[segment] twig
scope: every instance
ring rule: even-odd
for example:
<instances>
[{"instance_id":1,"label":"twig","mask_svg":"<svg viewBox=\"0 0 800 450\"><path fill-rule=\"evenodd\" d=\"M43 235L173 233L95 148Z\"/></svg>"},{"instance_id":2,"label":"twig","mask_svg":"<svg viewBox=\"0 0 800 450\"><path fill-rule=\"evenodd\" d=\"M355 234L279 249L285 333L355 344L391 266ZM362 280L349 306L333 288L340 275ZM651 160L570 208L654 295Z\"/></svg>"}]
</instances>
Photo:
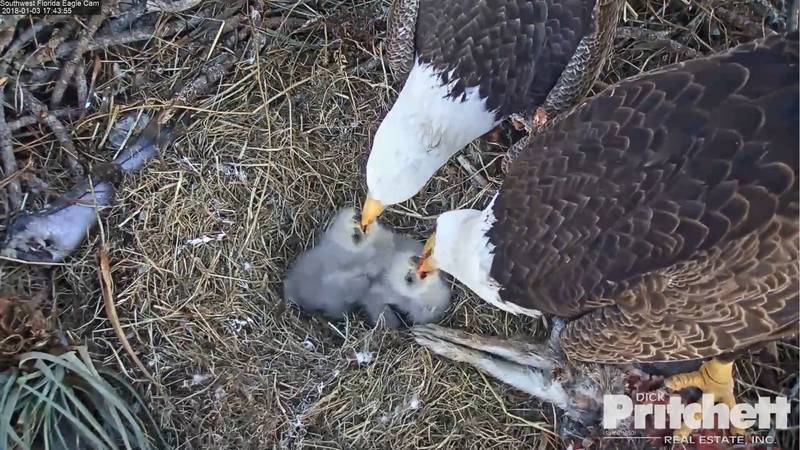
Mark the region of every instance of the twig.
<instances>
[{"instance_id":1,"label":"twig","mask_svg":"<svg viewBox=\"0 0 800 450\"><path fill-rule=\"evenodd\" d=\"M314 20L310 20L294 17L274 17L265 19L264 24L265 28L275 29L277 30L289 32L294 32L302 30L317 22Z\"/></svg>"},{"instance_id":2,"label":"twig","mask_svg":"<svg viewBox=\"0 0 800 450\"><path fill-rule=\"evenodd\" d=\"M758 14L766 18L771 26L781 29L785 29L786 25L786 21L779 11L767 0L751 0L749 3L753 10Z\"/></svg>"},{"instance_id":3,"label":"twig","mask_svg":"<svg viewBox=\"0 0 800 450\"><path fill-rule=\"evenodd\" d=\"M100 30L104 33L108 32L111 33L119 33L129 28L135 21L139 19L145 14L146 2L140 1L135 1L129 10L106 22Z\"/></svg>"},{"instance_id":4,"label":"twig","mask_svg":"<svg viewBox=\"0 0 800 450\"><path fill-rule=\"evenodd\" d=\"M51 24L46 20L42 20L35 23L20 34L18 38L14 41L3 56L4 63L10 63L11 61L21 49L27 45L32 39L46 27Z\"/></svg>"},{"instance_id":5,"label":"twig","mask_svg":"<svg viewBox=\"0 0 800 450\"><path fill-rule=\"evenodd\" d=\"M383 61L377 56L372 58L359 64L351 69L350 68L350 73L356 76L364 76L370 73L374 70L382 65Z\"/></svg>"},{"instance_id":6,"label":"twig","mask_svg":"<svg viewBox=\"0 0 800 450\"><path fill-rule=\"evenodd\" d=\"M13 15L0 19L3 23L2 24L2 31L0 31L0 52L4 51L13 39L16 29L17 24L20 19L24 17L20 15Z\"/></svg>"},{"instance_id":7,"label":"twig","mask_svg":"<svg viewBox=\"0 0 800 450\"><path fill-rule=\"evenodd\" d=\"M112 28L102 34L97 35L83 48L83 53L97 50L117 45L121 45L153 39L161 39L177 35L188 29L192 28L209 19L211 12L201 11L188 20L182 19L173 21L157 26L153 24L136 29L123 31ZM80 42L76 41L64 42L53 52L37 52L33 58L30 64L34 66L58 59L64 58L75 52ZM228 9L214 19L222 20L238 12L238 7ZM188 38L186 42L177 42L177 46L181 46L193 38Z\"/></svg>"},{"instance_id":8,"label":"twig","mask_svg":"<svg viewBox=\"0 0 800 450\"><path fill-rule=\"evenodd\" d=\"M95 90L96 83L102 67L102 60L96 57L94 63L91 79L89 85L88 92L86 96L86 102L80 107L81 111L81 116L83 115L91 104L91 100L94 94Z\"/></svg>"},{"instance_id":9,"label":"twig","mask_svg":"<svg viewBox=\"0 0 800 450\"><path fill-rule=\"evenodd\" d=\"M21 34L11 45L4 55L0 64L0 74L5 74L8 70L9 65L13 64L18 65L19 63L14 61L16 54L41 32L50 26L67 20L67 16L47 16L40 21L34 24ZM63 30L65 34L70 34L72 29L69 25ZM46 53L47 46L43 46L42 52Z\"/></svg>"},{"instance_id":10,"label":"twig","mask_svg":"<svg viewBox=\"0 0 800 450\"><path fill-rule=\"evenodd\" d=\"M171 1L167 0L147 0L146 7L148 12L159 12L172 13L181 12L193 8L203 1L201 0L175 0Z\"/></svg>"},{"instance_id":11,"label":"twig","mask_svg":"<svg viewBox=\"0 0 800 450\"><path fill-rule=\"evenodd\" d=\"M17 169L16 158L14 154L11 132L6 122L4 108L0 103L0 159L2 159L3 169L7 182L8 197L13 210L18 210L21 206L22 202L21 189L19 181L16 177ZM0 89L0 97L4 95L4 87Z\"/></svg>"},{"instance_id":12,"label":"twig","mask_svg":"<svg viewBox=\"0 0 800 450\"><path fill-rule=\"evenodd\" d=\"M753 33L754 30L762 30L765 36L769 36L777 34L776 32L751 19L719 5L709 6L708 7L712 12L712 14L717 16L723 23L729 24L750 34L751 35L757 35L757 33Z\"/></svg>"},{"instance_id":13,"label":"twig","mask_svg":"<svg viewBox=\"0 0 800 450\"><path fill-rule=\"evenodd\" d=\"M27 115L7 123L8 127L12 132L17 130L34 124L40 121L35 115ZM80 113L79 109L71 108L62 109L49 112L56 117L66 117L70 118L76 116Z\"/></svg>"},{"instance_id":14,"label":"twig","mask_svg":"<svg viewBox=\"0 0 800 450\"><path fill-rule=\"evenodd\" d=\"M59 119L52 114L47 107L24 88L19 87L22 97L24 107L29 110L40 123L47 126L54 134L62 147L67 154L67 162L75 176L81 176L83 171L78 162L77 156L77 152L66 129Z\"/></svg>"},{"instance_id":15,"label":"twig","mask_svg":"<svg viewBox=\"0 0 800 450\"><path fill-rule=\"evenodd\" d=\"M176 44L179 48L191 43L198 45L202 45L210 43L213 38L220 34L226 34L239 25L243 18L241 15L236 15L239 11L241 5L236 5L224 10L203 25L195 29L188 35L179 40ZM223 23L220 30L220 22Z\"/></svg>"},{"instance_id":16,"label":"twig","mask_svg":"<svg viewBox=\"0 0 800 450\"><path fill-rule=\"evenodd\" d=\"M14 173L11 174L4 179L0 180L0 189L4 188L11 183L16 179L22 177L25 172L31 168L33 164L32 160L29 159L25 165L25 166L19 169Z\"/></svg>"},{"instance_id":17,"label":"twig","mask_svg":"<svg viewBox=\"0 0 800 450\"><path fill-rule=\"evenodd\" d=\"M250 20L250 35L251 37L246 51L243 56L244 61L251 63L255 63L257 56L267 43L269 39L265 32L260 29L263 27L264 19L263 14L255 8L252 8L249 16Z\"/></svg>"},{"instance_id":18,"label":"twig","mask_svg":"<svg viewBox=\"0 0 800 450\"><path fill-rule=\"evenodd\" d=\"M58 33L53 35L47 43L38 48L20 65L19 70L23 66L27 64L31 66L36 66L40 65L42 61L52 59L58 48L69 38L73 35L78 26L78 21L73 21L66 24Z\"/></svg>"},{"instance_id":19,"label":"twig","mask_svg":"<svg viewBox=\"0 0 800 450\"><path fill-rule=\"evenodd\" d=\"M465 156L461 155L457 156L457 161L470 177L470 179L477 188L485 188L488 184L487 180L481 175L479 173L477 169L469 162Z\"/></svg>"},{"instance_id":20,"label":"twig","mask_svg":"<svg viewBox=\"0 0 800 450\"><path fill-rule=\"evenodd\" d=\"M150 381L156 383L154 378L142 363L134 351L123 330L119 320L113 300L113 281L110 270L108 251L104 245L100 250L99 255L100 271L99 276L102 288L102 292L104 304L107 316L117 337L120 341L125 351L141 371Z\"/></svg>"},{"instance_id":21,"label":"twig","mask_svg":"<svg viewBox=\"0 0 800 450\"><path fill-rule=\"evenodd\" d=\"M156 29L155 25L134 30L130 30L122 32L112 32L102 35L96 35L85 47L83 52L93 51L116 45L120 45L157 38L162 38L183 32L188 27L188 22L184 20L178 20L166 24ZM79 44L78 40L61 43L54 52L37 52L33 58L30 64L34 66L48 62L56 59L60 59L74 53Z\"/></svg>"},{"instance_id":22,"label":"twig","mask_svg":"<svg viewBox=\"0 0 800 450\"><path fill-rule=\"evenodd\" d=\"M651 42L690 59L698 57L702 55L697 51L674 40L669 37L669 33L665 31L660 32L638 27L630 27L625 26L617 28L616 39L633 39L645 42Z\"/></svg>"},{"instance_id":23,"label":"twig","mask_svg":"<svg viewBox=\"0 0 800 450\"><path fill-rule=\"evenodd\" d=\"M77 67L74 71L74 81L76 88L79 107L80 109L85 110L88 106L88 84L84 68L81 64L81 67Z\"/></svg>"},{"instance_id":24,"label":"twig","mask_svg":"<svg viewBox=\"0 0 800 450\"><path fill-rule=\"evenodd\" d=\"M107 35L97 36L87 47L87 51L92 51L115 45L119 45L157 38L163 38L175 35L184 31L191 25L189 21L183 20L178 20L166 23L158 27L154 26L136 30L130 30L126 32Z\"/></svg>"},{"instance_id":25,"label":"twig","mask_svg":"<svg viewBox=\"0 0 800 450\"><path fill-rule=\"evenodd\" d=\"M220 55L206 63L203 67L200 68L200 73L190 82L174 94L169 108L163 111L157 119L159 124L165 124L175 114L177 106L181 106L194 100L212 84L220 80L224 75L233 65L237 60L237 55L226 53Z\"/></svg>"},{"instance_id":26,"label":"twig","mask_svg":"<svg viewBox=\"0 0 800 450\"><path fill-rule=\"evenodd\" d=\"M50 106L54 108L60 106L62 99L70 80L72 78L79 61L82 61L82 56L86 47L100 26L106 18L106 13L101 13L91 18L87 27L82 34L75 49L72 56L63 67L59 77L52 92Z\"/></svg>"}]
</instances>

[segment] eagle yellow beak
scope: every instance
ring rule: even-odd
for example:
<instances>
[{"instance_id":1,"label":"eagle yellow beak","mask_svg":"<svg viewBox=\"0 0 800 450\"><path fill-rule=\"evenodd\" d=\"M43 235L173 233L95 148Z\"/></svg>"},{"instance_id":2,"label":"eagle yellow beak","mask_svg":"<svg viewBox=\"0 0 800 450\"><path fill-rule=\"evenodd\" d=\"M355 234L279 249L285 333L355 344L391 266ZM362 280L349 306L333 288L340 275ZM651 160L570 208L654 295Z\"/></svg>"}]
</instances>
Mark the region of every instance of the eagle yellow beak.
<instances>
[{"instance_id":1,"label":"eagle yellow beak","mask_svg":"<svg viewBox=\"0 0 800 450\"><path fill-rule=\"evenodd\" d=\"M387 207L368 195L362 206L361 217L361 225L362 231L366 232L367 229L383 211Z\"/></svg>"},{"instance_id":2,"label":"eagle yellow beak","mask_svg":"<svg viewBox=\"0 0 800 450\"><path fill-rule=\"evenodd\" d=\"M428 275L427 274L437 270L432 254L435 243L435 233L433 233L427 240L424 245L422 253L417 268L417 272L421 279Z\"/></svg>"}]
</instances>

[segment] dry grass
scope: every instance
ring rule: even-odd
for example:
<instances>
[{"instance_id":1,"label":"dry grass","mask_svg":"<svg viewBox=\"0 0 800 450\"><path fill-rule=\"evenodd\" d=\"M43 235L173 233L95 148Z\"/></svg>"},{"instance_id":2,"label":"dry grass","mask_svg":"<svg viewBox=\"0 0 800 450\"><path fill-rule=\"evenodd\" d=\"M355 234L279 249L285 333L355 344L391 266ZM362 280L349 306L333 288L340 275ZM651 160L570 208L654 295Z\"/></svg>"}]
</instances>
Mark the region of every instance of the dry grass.
<instances>
[{"instance_id":1,"label":"dry grass","mask_svg":"<svg viewBox=\"0 0 800 450\"><path fill-rule=\"evenodd\" d=\"M336 325L304 316L281 302L280 282L289 262L312 242L321 225L339 207L355 204L364 193L363 169L372 134L394 98L396 87L380 61L386 5L376 0L316 2L268 1L271 27L263 29L270 42L254 61L239 60L211 94L194 103L186 132L141 174L128 179L114 208L103 216L102 229L67 263L48 270L0 262L0 283L25 291L45 276L53 279L53 302L63 326L112 366L139 383L172 445L177 449L224 448L553 448L559 446L550 433L555 411L466 367L435 358L414 344L406 332L372 330L357 318ZM710 2L631 1L625 25L662 32L655 41L621 39L598 86L690 56L729 47L760 33L737 28L709 13ZM137 108L162 106L182 80L191 79L209 48L191 55L179 39L170 37L143 45L117 46L95 53L101 59L103 88L120 90L115 103ZM420 237L431 231L436 213L459 207L482 206L500 180L498 158L504 148L480 141L465 152L489 183L488 189L477 189L460 165L452 161L419 196L385 214L393 227ZM508 316L480 302L457 285L457 297L444 323L477 332L509 336L543 334L538 321ZM156 382L148 382L124 353L103 311L96 257L102 238L109 249L117 309L128 337ZM85 160L111 160L111 153L93 149L112 120L108 109L91 115L73 126L73 136ZM49 157L52 135L24 141L37 174L57 190L66 183L59 160ZM778 344L782 370L773 389L785 389L798 362L796 345ZM746 395L764 392L755 379L769 364L752 360L740 364ZM725 2L741 17L753 17L747 2ZM187 242L206 236L213 240L198 246Z\"/></svg>"}]
</instances>

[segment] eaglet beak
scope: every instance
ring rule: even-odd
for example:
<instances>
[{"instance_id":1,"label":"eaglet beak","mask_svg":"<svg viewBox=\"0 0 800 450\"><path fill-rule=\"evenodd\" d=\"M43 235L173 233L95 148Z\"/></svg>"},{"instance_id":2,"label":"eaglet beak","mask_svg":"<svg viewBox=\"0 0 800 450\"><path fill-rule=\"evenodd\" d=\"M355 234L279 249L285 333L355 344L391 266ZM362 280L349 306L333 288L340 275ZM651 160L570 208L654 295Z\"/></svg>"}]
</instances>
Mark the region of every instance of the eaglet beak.
<instances>
[{"instance_id":1,"label":"eaglet beak","mask_svg":"<svg viewBox=\"0 0 800 450\"><path fill-rule=\"evenodd\" d=\"M437 270L432 254L435 243L435 232L427 240L424 245L422 253L416 270L420 278L425 278L427 274Z\"/></svg>"},{"instance_id":2,"label":"eaglet beak","mask_svg":"<svg viewBox=\"0 0 800 450\"><path fill-rule=\"evenodd\" d=\"M385 209L385 205L378 201L368 195L363 205L361 215L361 225L362 231L366 232L369 225L373 223L376 219L383 211Z\"/></svg>"}]
</instances>

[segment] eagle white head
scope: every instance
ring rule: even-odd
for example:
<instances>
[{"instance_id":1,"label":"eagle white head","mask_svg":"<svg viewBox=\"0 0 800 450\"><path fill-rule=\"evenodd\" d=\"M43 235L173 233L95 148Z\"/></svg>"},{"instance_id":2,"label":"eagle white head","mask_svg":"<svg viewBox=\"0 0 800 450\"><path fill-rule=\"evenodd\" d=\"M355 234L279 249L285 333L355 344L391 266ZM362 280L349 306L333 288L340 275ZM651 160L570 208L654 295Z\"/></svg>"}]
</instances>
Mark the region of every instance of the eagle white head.
<instances>
[{"instance_id":1,"label":"eagle white head","mask_svg":"<svg viewBox=\"0 0 800 450\"><path fill-rule=\"evenodd\" d=\"M514 314L522 314L536 317L541 314L538 310L528 309L502 299L500 295L501 285L490 275L495 254L495 248L487 235L496 222L493 209L497 193L484 210L466 209L449 211L441 214L437 219L436 230L425 243L417 268L418 275L422 277L440 270L448 273L461 282L485 301L501 309Z\"/></svg>"},{"instance_id":2,"label":"eagle white head","mask_svg":"<svg viewBox=\"0 0 800 450\"><path fill-rule=\"evenodd\" d=\"M453 82L446 84L432 66L416 61L395 103L377 130L369 157L366 170L368 193L362 212L362 226L366 228L388 206L408 200L421 190L434 173L457 152L471 141L491 130L498 122L492 112L488 111L484 100L480 96L477 88L467 88L464 95L454 98L449 96Z\"/></svg>"}]
</instances>

